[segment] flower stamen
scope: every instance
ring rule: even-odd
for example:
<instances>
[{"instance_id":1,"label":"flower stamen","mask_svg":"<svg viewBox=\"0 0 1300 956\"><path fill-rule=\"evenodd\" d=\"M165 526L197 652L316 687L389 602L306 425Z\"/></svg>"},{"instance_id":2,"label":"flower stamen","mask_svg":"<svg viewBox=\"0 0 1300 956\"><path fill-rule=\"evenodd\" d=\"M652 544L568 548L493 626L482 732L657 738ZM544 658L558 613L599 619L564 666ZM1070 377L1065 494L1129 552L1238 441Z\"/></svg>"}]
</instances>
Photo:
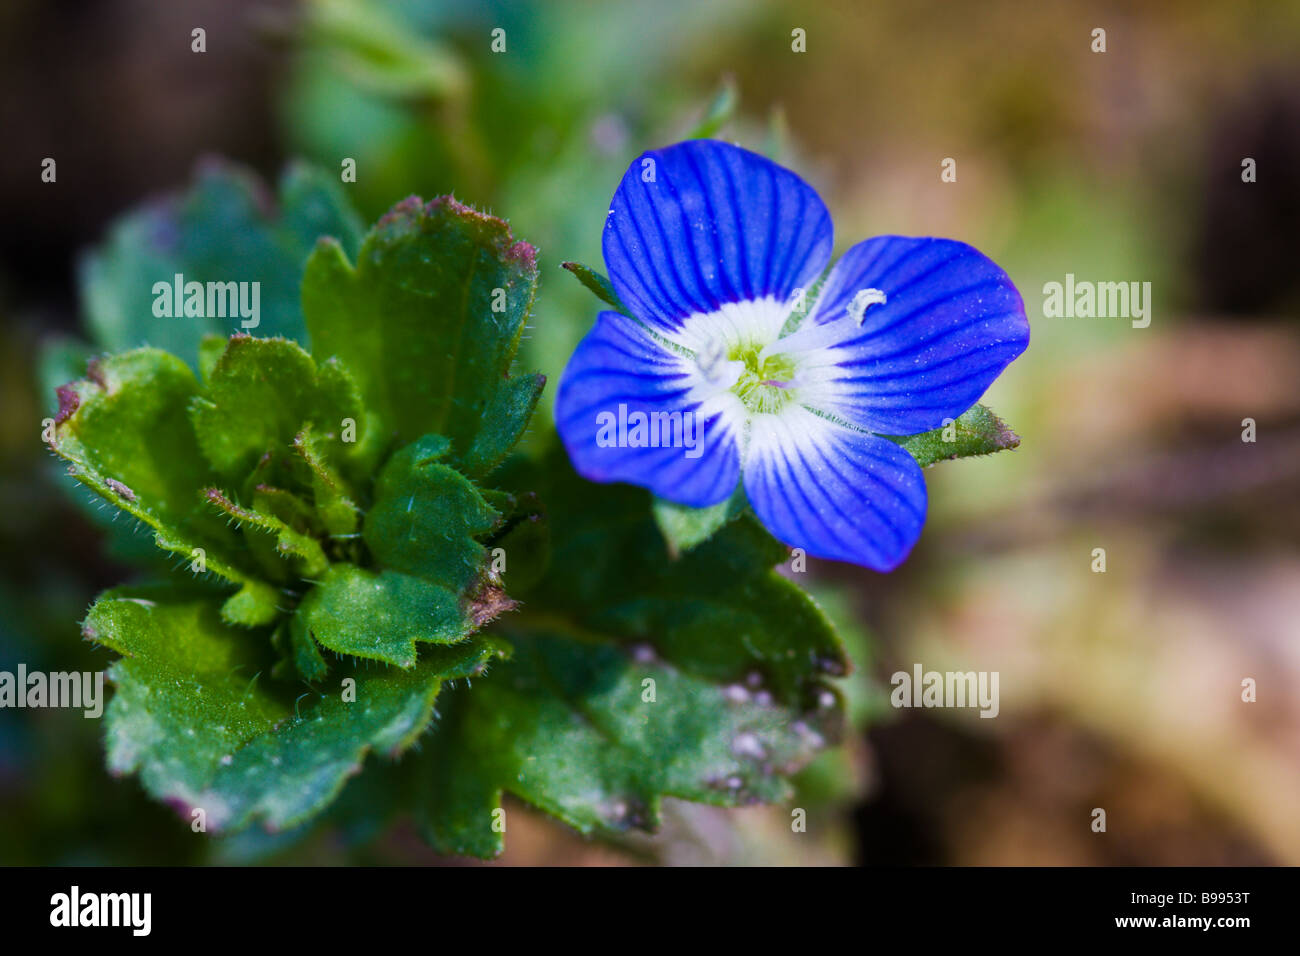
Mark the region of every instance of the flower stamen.
<instances>
[{"instance_id":1,"label":"flower stamen","mask_svg":"<svg viewBox=\"0 0 1300 956\"><path fill-rule=\"evenodd\" d=\"M882 305L887 304L887 294L881 290L874 288L864 288L857 292L846 309L847 313L855 322L857 326L861 327L865 319L866 309L871 305Z\"/></svg>"}]
</instances>

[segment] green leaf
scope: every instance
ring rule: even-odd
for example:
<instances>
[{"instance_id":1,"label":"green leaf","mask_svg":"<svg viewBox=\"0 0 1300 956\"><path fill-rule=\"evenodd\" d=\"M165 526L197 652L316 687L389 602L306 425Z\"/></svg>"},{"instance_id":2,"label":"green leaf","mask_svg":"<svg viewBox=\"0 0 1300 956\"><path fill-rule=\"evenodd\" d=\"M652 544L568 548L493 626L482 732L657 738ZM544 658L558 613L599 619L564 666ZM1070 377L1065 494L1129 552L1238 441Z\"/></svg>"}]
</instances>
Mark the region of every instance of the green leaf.
<instances>
[{"instance_id":1,"label":"green leaf","mask_svg":"<svg viewBox=\"0 0 1300 956\"><path fill-rule=\"evenodd\" d=\"M441 852L486 857L500 853L504 841L496 826L503 791L509 791L585 833L657 827L664 795L724 806L785 800L791 791L785 775L803 766L836 730L841 716L838 697L828 688L804 710L789 709L755 688L721 686L659 659L595 637L545 631L526 633L510 630L515 658L439 705L443 715L416 761L420 777L416 817L427 839Z\"/></svg>"},{"instance_id":2,"label":"green leaf","mask_svg":"<svg viewBox=\"0 0 1300 956\"><path fill-rule=\"evenodd\" d=\"M608 278L597 271L575 261L561 262L562 267L572 273L584 286L612 308L626 315L632 315L621 301Z\"/></svg>"},{"instance_id":3,"label":"green leaf","mask_svg":"<svg viewBox=\"0 0 1300 956\"><path fill-rule=\"evenodd\" d=\"M373 502L365 518L363 536L371 553L382 566L437 582L458 593L478 584L484 573L485 548L475 539L499 527L502 517L487 503L472 482L452 468L439 462L450 450L447 439L431 434L409 445L391 457L376 482Z\"/></svg>"},{"instance_id":4,"label":"green leaf","mask_svg":"<svg viewBox=\"0 0 1300 956\"><path fill-rule=\"evenodd\" d=\"M254 508L243 507L233 502L217 488L208 488L205 492L208 501L219 511L237 522L246 535L256 532L266 536L271 552L280 560L295 559L295 577L313 577L324 574L329 562L318 541L314 538L295 530L274 514Z\"/></svg>"},{"instance_id":5,"label":"green leaf","mask_svg":"<svg viewBox=\"0 0 1300 956\"><path fill-rule=\"evenodd\" d=\"M524 612L501 625L517 650L513 661L439 707L444 716L421 756L423 788L418 810L425 835L442 851L484 856L499 852L501 843L490 824L505 789L585 832L655 826L662 795L730 805L785 798L788 778L834 738L842 721L840 697L828 679L847 672L848 662L829 622L809 598L772 568L789 554L748 516L737 518L677 561L670 559L647 492L625 486L590 484L575 476L561 449L554 448L539 465L513 461L498 474L504 488L534 488L545 503L552 555L547 574L523 594ZM654 680L655 703L642 701L646 678Z\"/></svg>"},{"instance_id":6,"label":"green leaf","mask_svg":"<svg viewBox=\"0 0 1300 956\"><path fill-rule=\"evenodd\" d=\"M199 388L192 372L182 361L157 349L142 349L92 363L88 378L62 387L53 450L92 476L107 500L134 505L180 526L190 521L198 503L196 493L210 473L196 445L184 410Z\"/></svg>"},{"instance_id":7,"label":"green leaf","mask_svg":"<svg viewBox=\"0 0 1300 956\"><path fill-rule=\"evenodd\" d=\"M512 378L497 390L483 416L481 428L468 451L458 463L458 467L471 477L480 478L492 472L521 439L529 423L546 382L545 376L538 374L524 374Z\"/></svg>"},{"instance_id":8,"label":"green leaf","mask_svg":"<svg viewBox=\"0 0 1300 956\"><path fill-rule=\"evenodd\" d=\"M260 512L276 517L294 529L311 533L319 538L324 532L324 525L311 505L299 495L274 486L259 484L253 489L253 508Z\"/></svg>"},{"instance_id":9,"label":"green leaf","mask_svg":"<svg viewBox=\"0 0 1300 956\"><path fill-rule=\"evenodd\" d=\"M340 358L332 357L317 365L317 380L323 409L313 420L320 435L326 442L323 449L348 478L356 482L368 481L385 454L392 448L382 428L376 427L353 375Z\"/></svg>"},{"instance_id":10,"label":"green leaf","mask_svg":"<svg viewBox=\"0 0 1300 956\"><path fill-rule=\"evenodd\" d=\"M501 406L500 391L511 388L510 369L534 298L537 273L535 250L527 243L513 240L505 223L444 196L425 205L413 197L395 206L366 237L354 268L338 243L323 239L309 260L303 286L303 306L315 356L342 356L353 373L366 404L396 444L406 444L430 432L448 436L454 462L473 453L490 411Z\"/></svg>"},{"instance_id":11,"label":"green leaf","mask_svg":"<svg viewBox=\"0 0 1300 956\"><path fill-rule=\"evenodd\" d=\"M337 436L343 419L362 417L361 407L340 404L349 397L336 378L322 382L313 359L298 344L282 339L260 339L238 334L230 339L226 349L212 369L206 390L191 403L194 430L203 452L218 473L229 483L244 477L264 454L286 449L306 423L315 423Z\"/></svg>"},{"instance_id":12,"label":"green leaf","mask_svg":"<svg viewBox=\"0 0 1300 956\"><path fill-rule=\"evenodd\" d=\"M281 604L281 594L276 588L260 580L250 579L243 582L238 592L227 599L221 606L221 616L228 624L255 627L274 623L284 610Z\"/></svg>"},{"instance_id":13,"label":"green leaf","mask_svg":"<svg viewBox=\"0 0 1300 956\"><path fill-rule=\"evenodd\" d=\"M362 229L334 177L298 164L290 167L280 181L278 211L255 175L230 164L209 161L199 166L194 183L186 193L152 201L115 223L107 241L83 260L80 277L81 295L89 330L98 346L114 351L135 347L147 342L196 364L203 335L214 333L226 336L243 328L242 316L157 316L155 284L171 285L179 273L185 282L258 282L259 325L249 330L260 336L281 336L306 343L299 291L304 265L318 236L334 236L350 254L357 249Z\"/></svg>"},{"instance_id":14,"label":"green leaf","mask_svg":"<svg viewBox=\"0 0 1300 956\"><path fill-rule=\"evenodd\" d=\"M202 792L224 758L261 733L269 732L288 715L289 708L259 681L266 662L261 639L224 624L213 600L170 589L123 588L105 592L91 608L82 626L84 636L123 655L108 671L117 691L106 712L109 767L116 774L139 772L146 788L160 797L198 806Z\"/></svg>"},{"instance_id":15,"label":"green leaf","mask_svg":"<svg viewBox=\"0 0 1300 956\"><path fill-rule=\"evenodd\" d=\"M354 495L346 481L331 465L326 454L327 444L312 427L307 427L294 438L293 447L306 469L307 480L311 487L317 516L329 533L341 536L353 535L360 521L360 511L354 501Z\"/></svg>"},{"instance_id":16,"label":"green leaf","mask_svg":"<svg viewBox=\"0 0 1300 956\"><path fill-rule=\"evenodd\" d=\"M205 334L199 342L198 369L201 381L206 385L209 383L218 362L226 351L229 341L226 337L215 334Z\"/></svg>"},{"instance_id":17,"label":"green leaf","mask_svg":"<svg viewBox=\"0 0 1300 956\"><path fill-rule=\"evenodd\" d=\"M95 351L79 340L67 337L58 337L45 342L39 352L36 378L39 383L43 410L52 416L58 412L57 388L78 379L86 375L88 365Z\"/></svg>"},{"instance_id":18,"label":"green leaf","mask_svg":"<svg viewBox=\"0 0 1300 956\"><path fill-rule=\"evenodd\" d=\"M976 404L947 427L908 437L884 436L906 448L923 468L940 461L989 454L1018 447L1021 439L990 410L981 404Z\"/></svg>"},{"instance_id":19,"label":"green leaf","mask_svg":"<svg viewBox=\"0 0 1300 956\"><path fill-rule=\"evenodd\" d=\"M687 135L687 139L711 138L717 135L731 120L738 104L739 94L734 77L727 76L723 80L708 107L704 116L694 129Z\"/></svg>"},{"instance_id":20,"label":"green leaf","mask_svg":"<svg viewBox=\"0 0 1300 956\"><path fill-rule=\"evenodd\" d=\"M738 487L731 497L716 505L704 508L694 508L655 497L653 506L654 517L667 543L672 556L689 551L709 538L729 522L744 512L749 504L742 485Z\"/></svg>"},{"instance_id":21,"label":"green leaf","mask_svg":"<svg viewBox=\"0 0 1300 956\"><path fill-rule=\"evenodd\" d=\"M384 97L410 98L420 103L458 98L469 88L469 79L465 68L453 49L433 41L406 27L404 23L381 5L345 0L317 0L304 10L304 34L299 42L326 55L331 67L364 89Z\"/></svg>"},{"instance_id":22,"label":"green leaf","mask_svg":"<svg viewBox=\"0 0 1300 956\"><path fill-rule=\"evenodd\" d=\"M643 638L672 663L717 682L743 682L757 676L778 698L794 705L823 677L845 675L849 665L839 638L823 613L797 585L773 571L773 565L789 558L789 551L769 536L751 516L745 516L678 561L669 564L636 595L596 610L588 618L593 626L609 632Z\"/></svg>"},{"instance_id":23,"label":"green leaf","mask_svg":"<svg viewBox=\"0 0 1300 956\"><path fill-rule=\"evenodd\" d=\"M151 794L180 806L205 810L209 831L237 829L258 818L271 827L293 826L322 810L371 749L396 755L426 726L442 681L478 675L510 646L477 632L515 605L485 547L513 530L540 526L539 507L531 494L480 488L473 481L493 472L525 431L545 380L540 375L512 374L513 358L534 292L536 271L532 247L512 241L504 224L444 198L427 206L400 206L376 228L343 289L320 281L315 288L323 341L361 362L357 374L329 349L310 354L290 339L197 335L193 355L200 378L183 359L149 347L92 363L86 379L61 388L52 445L80 481L152 530L159 547L222 579L223 594L181 578L165 586L109 592L90 610L85 634L125 655L110 671L119 688L109 712L109 765L119 773L136 772ZM447 436L423 431L385 460L410 429L427 421L444 424ZM546 565L524 560L525 584ZM332 240L319 248L342 257Z\"/></svg>"},{"instance_id":24,"label":"green leaf","mask_svg":"<svg viewBox=\"0 0 1300 956\"><path fill-rule=\"evenodd\" d=\"M294 614L286 625L282 625L276 636L287 635L289 640L288 652L291 656L294 670L305 680L313 683L322 680L327 676L329 668L316 642L312 639L302 615Z\"/></svg>"},{"instance_id":25,"label":"green leaf","mask_svg":"<svg viewBox=\"0 0 1300 956\"><path fill-rule=\"evenodd\" d=\"M201 548L205 568L244 588L230 612L243 623L262 623L273 618L276 592L258 580L239 539L220 516L210 510L200 493L217 478L199 452L186 410L199 388L193 374L182 360L155 349L139 349L92 363L89 378L59 388L60 408L52 450L70 463L69 473L113 505L153 529L156 545L192 563Z\"/></svg>"},{"instance_id":26,"label":"green leaf","mask_svg":"<svg viewBox=\"0 0 1300 956\"><path fill-rule=\"evenodd\" d=\"M427 654L416 666L405 672L343 665L338 688L304 695L301 684L270 679L270 648L262 636L225 626L213 601L167 588L111 590L91 608L83 627L85 636L124 655L108 672L117 690L106 712L109 767L117 774L137 773L148 791L178 808L188 823L194 809L203 809L208 832L231 831L259 819L270 829L286 828L310 816L329 803L371 750L392 758L409 747L430 720L434 700L444 681L479 673L503 651L500 643L476 641ZM355 699L350 699L344 677L355 681Z\"/></svg>"},{"instance_id":27,"label":"green leaf","mask_svg":"<svg viewBox=\"0 0 1300 956\"><path fill-rule=\"evenodd\" d=\"M392 571L375 572L336 562L305 596L295 616L319 644L338 653L395 664L405 669L414 665L417 658L416 641L446 644L461 642L476 628L471 613L457 592L421 578Z\"/></svg>"}]
</instances>

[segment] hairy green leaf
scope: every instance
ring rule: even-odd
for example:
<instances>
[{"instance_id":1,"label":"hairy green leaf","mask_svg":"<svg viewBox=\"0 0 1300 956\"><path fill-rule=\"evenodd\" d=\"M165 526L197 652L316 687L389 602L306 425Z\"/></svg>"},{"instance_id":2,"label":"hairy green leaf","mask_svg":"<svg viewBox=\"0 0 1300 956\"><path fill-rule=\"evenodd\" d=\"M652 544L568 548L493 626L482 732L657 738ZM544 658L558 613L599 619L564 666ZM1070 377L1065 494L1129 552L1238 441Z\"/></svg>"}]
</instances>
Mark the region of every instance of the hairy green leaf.
<instances>
[{"instance_id":1,"label":"hairy green leaf","mask_svg":"<svg viewBox=\"0 0 1300 956\"><path fill-rule=\"evenodd\" d=\"M255 508L247 508L234 503L217 488L210 488L204 493L212 506L235 521L246 533L257 532L259 542L265 536L268 550L273 556L273 562L278 558L283 560L292 559L296 561L296 577L312 577L324 574L329 562L318 541L311 536L295 530L274 514ZM277 565L273 564L273 574L280 578Z\"/></svg>"},{"instance_id":2,"label":"hairy green leaf","mask_svg":"<svg viewBox=\"0 0 1300 956\"><path fill-rule=\"evenodd\" d=\"M489 415L503 403L498 393L511 388L510 369L534 298L537 273L535 249L512 238L506 223L444 196L424 204L413 196L388 212L364 240L354 268L339 243L323 239L309 260L303 286L303 306L315 356L341 356L354 374L365 401L397 444L406 444L430 432L447 436L451 441L453 463L467 456L481 460L485 453L473 451ZM502 441L494 441L488 458L497 456Z\"/></svg>"},{"instance_id":3,"label":"hairy green leaf","mask_svg":"<svg viewBox=\"0 0 1300 956\"><path fill-rule=\"evenodd\" d=\"M217 479L199 452L186 410L199 386L186 363L157 349L139 349L93 363L88 378L59 388L60 409L52 449L70 463L69 473L113 505L152 529L157 545L191 563L200 557L205 568L242 587L230 609L231 619L250 624L267 622L275 616L275 591L260 580L236 534L208 506L201 493Z\"/></svg>"},{"instance_id":4,"label":"hairy green leaf","mask_svg":"<svg viewBox=\"0 0 1300 956\"><path fill-rule=\"evenodd\" d=\"M593 624L609 632L643 637L668 659L716 682L740 682L758 675L771 692L788 703L798 703L810 684L817 684L822 676L842 676L849 666L838 636L822 612L796 584L772 570L773 565L788 558L788 550L774 540L749 516L730 525L693 552L670 564L638 594L603 608L590 617Z\"/></svg>"},{"instance_id":5,"label":"hairy green leaf","mask_svg":"<svg viewBox=\"0 0 1300 956\"><path fill-rule=\"evenodd\" d=\"M496 470L527 427L545 379L511 372L513 358L533 297L536 271L532 247L512 241L504 223L445 199L399 206L370 235L353 271L336 241L319 246L304 299L320 333L313 353L288 338L223 337L196 331L190 360L148 347L93 362L86 379L61 388L52 444L76 478L151 530L157 543L197 574L215 575L220 591L180 574L163 585L106 592L86 617L86 636L124 655L109 671L118 689L109 711L108 760L118 773L138 773L149 792L186 810L203 810L209 832L236 830L258 819L273 829L297 825L328 805L371 750L395 756L427 725L442 682L479 675L510 646L481 629L517 604L501 587L507 571L486 548L506 537L523 552L521 587L535 582L545 567L545 548L511 533L546 529L534 495L474 484ZM185 248L202 248L203 219L182 222Z\"/></svg>"},{"instance_id":6,"label":"hairy green leaf","mask_svg":"<svg viewBox=\"0 0 1300 956\"><path fill-rule=\"evenodd\" d=\"M345 404L356 396L350 395L342 378L347 375L336 362L329 377L319 374L313 358L296 343L282 339L261 339L236 334L211 370L205 391L190 402L194 428L202 451L216 470L228 483L244 477L265 453L286 450L305 424L313 423L337 438L345 418L364 418L360 405Z\"/></svg>"},{"instance_id":7,"label":"hairy green leaf","mask_svg":"<svg viewBox=\"0 0 1300 956\"><path fill-rule=\"evenodd\" d=\"M481 856L500 852L500 836L491 825L503 791L509 791L585 832L655 826L662 795L726 805L781 799L789 792L786 780L834 737L842 720L840 698L827 679L847 672L847 658L829 622L810 599L772 569L789 554L748 516L734 521L683 557L671 561L646 492L624 486L586 484L573 473L561 450L553 450L538 467L517 461L499 474L506 487L537 487L550 529L550 569L535 586L521 591L525 613L503 625L516 650L514 661L450 699L421 760L422 791L418 810L423 830L439 850Z\"/></svg>"},{"instance_id":8,"label":"hairy green leaf","mask_svg":"<svg viewBox=\"0 0 1300 956\"><path fill-rule=\"evenodd\" d=\"M458 593L478 583L484 572L485 548L475 539L497 528L502 518L486 501L473 484L456 470L440 462L449 450L449 442L440 436L425 436L393 455L381 473L375 487L374 500L366 516L363 535L372 555L385 567L438 582Z\"/></svg>"},{"instance_id":9,"label":"hairy green leaf","mask_svg":"<svg viewBox=\"0 0 1300 956\"><path fill-rule=\"evenodd\" d=\"M482 418L482 425L469 449L457 463L459 468L474 479L488 475L523 437L546 382L545 376L538 374L523 374L510 379L496 391Z\"/></svg>"},{"instance_id":10,"label":"hairy green leaf","mask_svg":"<svg viewBox=\"0 0 1300 956\"><path fill-rule=\"evenodd\" d=\"M298 470L306 476L306 483L310 485L317 516L329 533L344 536L354 534L360 520L360 511L354 500L354 494L348 483L330 463L327 450L331 445L337 450L338 444L321 437L316 430L308 426L293 439L293 449L304 468Z\"/></svg>"},{"instance_id":11,"label":"hairy green leaf","mask_svg":"<svg viewBox=\"0 0 1300 956\"><path fill-rule=\"evenodd\" d=\"M785 776L803 766L836 730L841 716L838 697L828 688L802 712L780 705L759 687L719 685L651 654L568 631L510 632L515 657L469 688L454 691L419 758L418 821L428 840L441 852L486 857L500 853L504 841L498 825L504 790L560 818L583 833L657 827L662 797L668 796L725 806L784 800L791 791Z\"/></svg>"},{"instance_id":12,"label":"hairy green leaf","mask_svg":"<svg viewBox=\"0 0 1300 956\"><path fill-rule=\"evenodd\" d=\"M109 765L115 773L137 773L150 793L175 805L188 820L201 809L209 832L235 830L257 819L273 830L292 825L326 806L371 750L390 757L405 751L426 725L443 681L479 673L503 651L500 644L480 640L430 653L408 672L343 665L336 688L303 694L302 686L271 679L268 646L261 635L225 626L212 600L182 593L172 587L107 591L91 609L82 628L87 637L124 655L109 671L117 691L106 712Z\"/></svg>"},{"instance_id":13,"label":"hairy green leaf","mask_svg":"<svg viewBox=\"0 0 1300 956\"><path fill-rule=\"evenodd\" d=\"M394 664L407 669L416 663L416 641L449 644L464 640L477 626L467 602L455 591L421 578L393 571L375 572L336 562L306 595L295 616L321 646L342 654Z\"/></svg>"}]
</instances>

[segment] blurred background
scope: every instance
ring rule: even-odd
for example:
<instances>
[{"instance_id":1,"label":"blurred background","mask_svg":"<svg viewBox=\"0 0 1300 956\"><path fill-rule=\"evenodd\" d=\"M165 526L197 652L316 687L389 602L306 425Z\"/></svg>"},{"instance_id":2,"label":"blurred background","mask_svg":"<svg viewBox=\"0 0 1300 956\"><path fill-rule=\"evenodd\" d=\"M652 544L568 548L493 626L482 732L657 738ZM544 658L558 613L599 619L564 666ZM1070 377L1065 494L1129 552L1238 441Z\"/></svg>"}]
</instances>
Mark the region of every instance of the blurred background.
<instances>
[{"instance_id":1,"label":"blurred background","mask_svg":"<svg viewBox=\"0 0 1300 956\"><path fill-rule=\"evenodd\" d=\"M292 158L337 174L344 156L356 159L357 180L342 187L367 223L405 195L448 193L504 216L541 251L542 286L523 361L555 379L598 304L558 264L569 258L600 266L600 230L617 178L640 150L669 143L730 110L723 137L777 156L820 189L836 221L837 251L882 232L960 238L994 258L1021 288L1033 342L984 399L1023 437L1019 450L930 469L931 518L911 561L889 577L827 563L812 568L814 593L845 630L860 670L849 680L855 733L801 776L799 805L810 808L808 834L790 834L788 807L724 811L670 803L660 836L592 844L537 816L512 827L505 863L1300 864L1300 65L1300 3L1026 3L854 2L459 3L430 0L7 1L0 10L0 201L0 669L103 669L109 655L79 640L78 622L95 593L131 573L105 549L105 520L66 488L39 437L54 375L91 342L77 265L119 216L151 197L187 188L202 157L223 156L274 183ZM342 821L283 836L208 840L102 768L99 724L69 710L1 710L0 715L0 863L438 862L402 822L378 834ZM970 710L892 710L888 675L919 663L929 670L999 671L1002 712L991 721ZM1082 280L1151 282L1151 326L1135 330L1126 319L1044 317L1042 286L1070 273ZM42 158L57 157L57 183L40 181ZM192 28L206 29L206 53L191 52ZM1107 832L1092 832L1093 808L1107 810ZM956 159L956 182L940 181L943 159ZM1093 573L1093 548L1106 549L1107 572ZM1258 701L1242 702L1243 679L1257 681ZM1242 182L1244 158L1256 160L1257 182ZM505 29L506 52L491 52L493 29ZM806 53L791 51L793 29L806 31ZM1257 442L1242 442L1244 418L1256 421ZM1097 27L1106 30L1106 53L1091 52Z\"/></svg>"}]
</instances>

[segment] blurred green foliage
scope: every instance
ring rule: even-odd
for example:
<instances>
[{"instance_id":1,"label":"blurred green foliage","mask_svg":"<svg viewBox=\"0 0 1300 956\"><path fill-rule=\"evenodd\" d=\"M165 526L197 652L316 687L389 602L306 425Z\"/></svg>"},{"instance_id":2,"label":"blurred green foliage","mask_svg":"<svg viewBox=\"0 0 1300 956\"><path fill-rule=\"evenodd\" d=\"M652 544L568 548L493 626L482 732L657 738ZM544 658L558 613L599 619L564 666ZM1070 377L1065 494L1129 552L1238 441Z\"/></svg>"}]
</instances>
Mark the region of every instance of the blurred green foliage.
<instances>
[{"instance_id":1,"label":"blurred green foliage","mask_svg":"<svg viewBox=\"0 0 1300 956\"><path fill-rule=\"evenodd\" d=\"M626 166L639 151L686 135L693 127L716 131L730 114L736 95L725 86L714 102L681 72L719 29L739 29L757 10L741 2L701 3L677 0L652 5L561 2L530 5L427 2L378 3L371 0L313 0L305 5L280 111L291 151L333 170L346 158L356 159L357 179L347 189L364 216L374 219L400 195L453 193L461 200L508 217L516 233L529 236L541 253L542 282L531 335L524 345L527 363L555 380L576 343L594 320L595 309L573 282L554 281L562 260L600 263L600 239L609 197ZM494 29L505 30L506 53L492 52ZM361 34L343 25L365 23Z\"/></svg>"}]
</instances>

